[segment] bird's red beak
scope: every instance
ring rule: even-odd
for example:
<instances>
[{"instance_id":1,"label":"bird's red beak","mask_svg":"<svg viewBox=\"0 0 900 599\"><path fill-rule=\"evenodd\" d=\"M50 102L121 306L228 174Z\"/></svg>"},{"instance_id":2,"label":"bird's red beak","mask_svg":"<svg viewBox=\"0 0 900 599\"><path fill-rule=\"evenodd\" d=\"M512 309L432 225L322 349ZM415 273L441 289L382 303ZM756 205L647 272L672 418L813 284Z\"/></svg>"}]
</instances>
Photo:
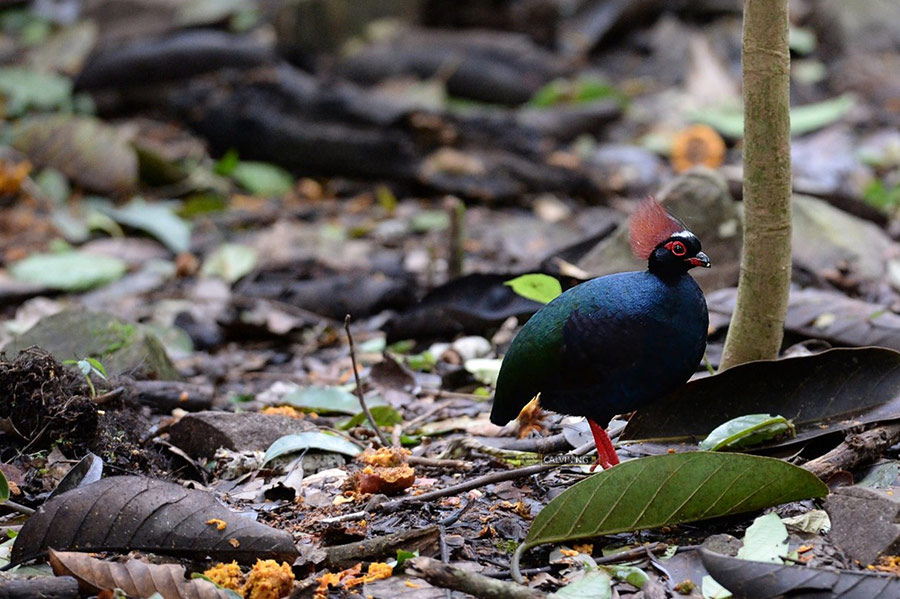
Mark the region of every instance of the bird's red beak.
<instances>
[{"instance_id":1,"label":"bird's red beak","mask_svg":"<svg viewBox=\"0 0 900 599\"><path fill-rule=\"evenodd\" d=\"M706 268L710 268L711 264L709 258L703 251L697 253L694 257L688 258L686 261L690 263L693 266L698 266Z\"/></svg>"}]
</instances>

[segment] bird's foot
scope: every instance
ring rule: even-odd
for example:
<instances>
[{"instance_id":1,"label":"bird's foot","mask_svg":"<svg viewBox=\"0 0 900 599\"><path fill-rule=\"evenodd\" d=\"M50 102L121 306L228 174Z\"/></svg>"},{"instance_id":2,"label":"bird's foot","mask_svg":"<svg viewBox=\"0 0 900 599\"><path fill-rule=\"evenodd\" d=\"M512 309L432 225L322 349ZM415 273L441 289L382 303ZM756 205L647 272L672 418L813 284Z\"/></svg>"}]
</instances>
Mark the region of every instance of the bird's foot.
<instances>
[{"instance_id":1,"label":"bird's foot","mask_svg":"<svg viewBox=\"0 0 900 599\"><path fill-rule=\"evenodd\" d=\"M618 456L610 439L604 428L592 420L588 419L589 424L593 435L598 455L597 459L590 469L592 473L598 465L602 466L604 470L620 463Z\"/></svg>"}]
</instances>

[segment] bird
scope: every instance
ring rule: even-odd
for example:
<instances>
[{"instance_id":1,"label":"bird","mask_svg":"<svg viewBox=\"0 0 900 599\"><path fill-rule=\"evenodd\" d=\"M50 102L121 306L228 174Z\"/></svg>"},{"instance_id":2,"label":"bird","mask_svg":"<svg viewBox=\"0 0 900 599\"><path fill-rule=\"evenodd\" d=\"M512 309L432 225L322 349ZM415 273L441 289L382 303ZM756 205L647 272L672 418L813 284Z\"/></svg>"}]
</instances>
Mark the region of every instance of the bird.
<instances>
[{"instance_id":1,"label":"bird","mask_svg":"<svg viewBox=\"0 0 900 599\"><path fill-rule=\"evenodd\" d=\"M630 246L636 258L647 261L647 270L612 274L589 280L570 288L539 309L516 335L503 358L495 388L490 421L501 426L516 418L522 409L537 396L540 406L558 413L587 417L599 455L591 470L599 465L606 469L620 462L605 428L613 416L632 412L673 392L690 378L704 355L708 331L708 312L704 294L689 272L694 267L710 268L710 259L702 250L700 240L651 196L640 202L630 219Z\"/></svg>"}]
</instances>

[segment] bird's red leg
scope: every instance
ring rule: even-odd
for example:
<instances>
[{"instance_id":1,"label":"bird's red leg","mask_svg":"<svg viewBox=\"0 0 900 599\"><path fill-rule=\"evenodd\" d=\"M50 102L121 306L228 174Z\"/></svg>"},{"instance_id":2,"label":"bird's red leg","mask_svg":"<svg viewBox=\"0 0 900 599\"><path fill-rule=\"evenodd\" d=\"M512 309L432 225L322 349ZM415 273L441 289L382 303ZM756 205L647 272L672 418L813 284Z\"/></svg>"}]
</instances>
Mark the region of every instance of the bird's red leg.
<instances>
[{"instance_id":1,"label":"bird's red leg","mask_svg":"<svg viewBox=\"0 0 900 599\"><path fill-rule=\"evenodd\" d=\"M620 463L618 456L612 443L604 428L591 419L588 419L591 431L593 435L598 454L597 461L591 466L591 472L593 472L598 464L607 469Z\"/></svg>"}]
</instances>

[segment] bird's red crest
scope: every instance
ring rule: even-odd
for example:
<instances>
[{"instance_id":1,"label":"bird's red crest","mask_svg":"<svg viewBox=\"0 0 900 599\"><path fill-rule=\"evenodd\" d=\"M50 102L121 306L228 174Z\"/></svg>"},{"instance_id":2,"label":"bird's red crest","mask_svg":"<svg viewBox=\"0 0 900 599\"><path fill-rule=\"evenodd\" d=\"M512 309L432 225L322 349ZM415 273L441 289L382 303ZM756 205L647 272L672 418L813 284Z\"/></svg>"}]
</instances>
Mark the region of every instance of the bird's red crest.
<instances>
[{"instance_id":1,"label":"bird's red crest","mask_svg":"<svg viewBox=\"0 0 900 599\"><path fill-rule=\"evenodd\" d=\"M630 227L630 241L633 255L637 258L647 261L656 246L684 228L679 222L675 219L652 197L648 197L641 202L631 218Z\"/></svg>"}]
</instances>

